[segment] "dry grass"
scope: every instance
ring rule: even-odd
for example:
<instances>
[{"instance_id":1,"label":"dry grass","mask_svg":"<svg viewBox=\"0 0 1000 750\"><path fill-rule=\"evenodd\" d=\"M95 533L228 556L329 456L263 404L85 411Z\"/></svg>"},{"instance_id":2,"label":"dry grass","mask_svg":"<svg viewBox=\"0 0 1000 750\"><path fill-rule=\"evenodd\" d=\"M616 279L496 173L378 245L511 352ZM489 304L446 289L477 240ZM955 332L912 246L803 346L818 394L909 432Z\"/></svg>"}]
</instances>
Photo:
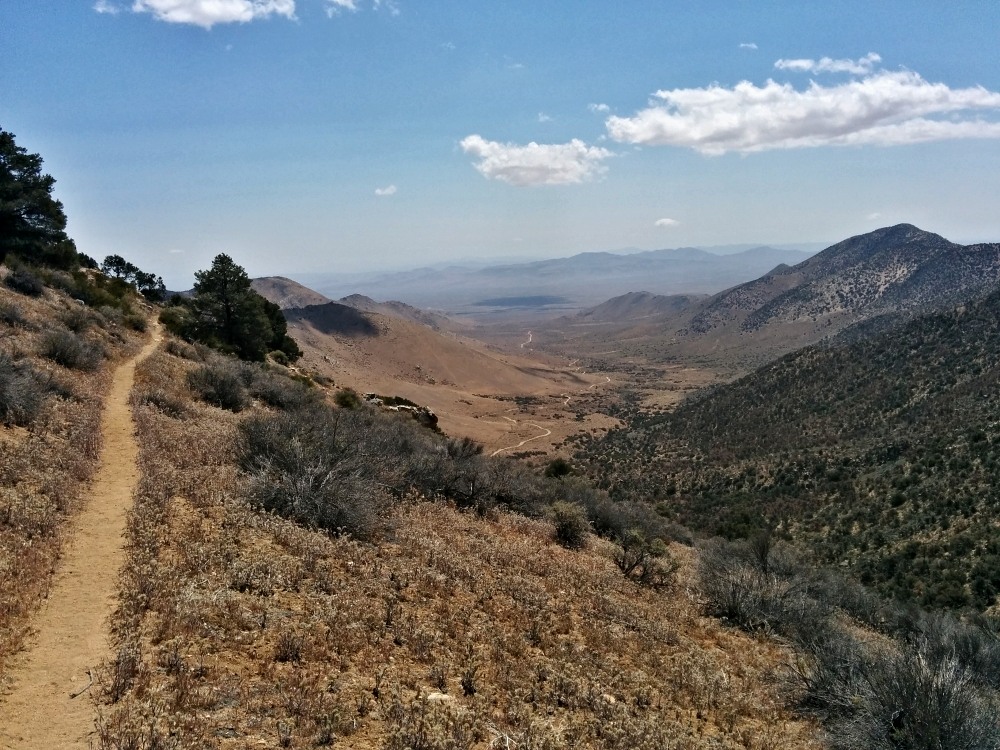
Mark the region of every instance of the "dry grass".
<instances>
[{"instance_id":1,"label":"dry grass","mask_svg":"<svg viewBox=\"0 0 1000 750\"><path fill-rule=\"evenodd\" d=\"M142 451L142 480L131 522L115 632L119 653L103 670L100 747L311 747L337 745L355 748L818 748L816 726L795 719L783 709L774 675L785 656L773 646L723 628L700 614L692 589L689 551L673 550L682 563L677 587L667 592L641 588L621 576L607 544L595 540L585 551L567 551L554 542L552 524L498 512L483 518L415 498L401 507L391 539L376 546L326 535L250 509L242 500L232 447L241 416L193 401L185 383L192 362L160 352L139 367L135 401ZM184 408L160 409L159 402Z\"/></svg>"},{"instance_id":2,"label":"dry grass","mask_svg":"<svg viewBox=\"0 0 1000 750\"><path fill-rule=\"evenodd\" d=\"M51 289L38 297L28 297L0 285L0 352L25 376L16 392L8 391L6 397L22 403L14 418L0 421L0 676L8 659L20 649L29 631L28 618L44 598L65 537L67 522L77 509L96 466L100 444L100 416L102 404L115 365L139 346L137 334ZM48 358L47 339L58 335L94 354L93 369L65 367Z\"/></svg>"}]
</instances>

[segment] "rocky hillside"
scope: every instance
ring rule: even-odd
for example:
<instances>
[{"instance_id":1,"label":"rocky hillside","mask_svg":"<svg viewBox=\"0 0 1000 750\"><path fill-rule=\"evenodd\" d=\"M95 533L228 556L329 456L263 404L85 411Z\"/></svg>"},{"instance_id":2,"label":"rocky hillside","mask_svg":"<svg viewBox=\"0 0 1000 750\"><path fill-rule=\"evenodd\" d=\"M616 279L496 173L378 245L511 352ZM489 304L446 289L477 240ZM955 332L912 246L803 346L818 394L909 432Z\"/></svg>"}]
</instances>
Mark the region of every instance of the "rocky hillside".
<instances>
[{"instance_id":1,"label":"rocky hillside","mask_svg":"<svg viewBox=\"0 0 1000 750\"><path fill-rule=\"evenodd\" d=\"M717 295L692 318L689 331L698 335L713 334L720 329L745 333L760 332L791 324L811 324L817 337L871 317L903 311L927 311L943 305L959 303L994 285L1000 277L1000 244L961 246L906 223L847 239L794 266L780 266L767 275Z\"/></svg>"},{"instance_id":2,"label":"rocky hillside","mask_svg":"<svg viewBox=\"0 0 1000 750\"><path fill-rule=\"evenodd\" d=\"M596 478L620 497L644 496L658 501L664 511L700 530L734 536L754 533L765 524L781 524L783 530L828 563L838 563L893 596L939 607L995 608L1000 594L1000 553L995 534L1000 518L994 496L1000 481L1000 407L993 396L1000 387L1000 291L978 301L917 319L900 328L846 345L809 347L788 355L731 384L686 403L669 415L639 416L584 451Z\"/></svg>"}]
</instances>

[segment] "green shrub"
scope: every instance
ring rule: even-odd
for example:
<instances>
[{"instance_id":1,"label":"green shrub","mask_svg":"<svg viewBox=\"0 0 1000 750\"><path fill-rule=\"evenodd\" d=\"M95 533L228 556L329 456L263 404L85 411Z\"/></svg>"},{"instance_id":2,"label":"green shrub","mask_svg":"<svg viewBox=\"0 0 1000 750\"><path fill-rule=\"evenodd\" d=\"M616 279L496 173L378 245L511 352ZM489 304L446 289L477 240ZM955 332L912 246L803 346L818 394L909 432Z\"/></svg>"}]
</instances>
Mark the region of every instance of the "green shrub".
<instances>
[{"instance_id":1,"label":"green shrub","mask_svg":"<svg viewBox=\"0 0 1000 750\"><path fill-rule=\"evenodd\" d=\"M351 410L360 408L362 402L360 397L357 392L350 388L343 388L337 392L334 398L335 403L342 408Z\"/></svg>"},{"instance_id":2,"label":"green shrub","mask_svg":"<svg viewBox=\"0 0 1000 750\"><path fill-rule=\"evenodd\" d=\"M555 527L554 533L557 543L568 549L583 549L586 545L590 530L590 525L584 509L578 505L562 501L558 501L552 505L550 515Z\"/></svg>"}]
</instances>

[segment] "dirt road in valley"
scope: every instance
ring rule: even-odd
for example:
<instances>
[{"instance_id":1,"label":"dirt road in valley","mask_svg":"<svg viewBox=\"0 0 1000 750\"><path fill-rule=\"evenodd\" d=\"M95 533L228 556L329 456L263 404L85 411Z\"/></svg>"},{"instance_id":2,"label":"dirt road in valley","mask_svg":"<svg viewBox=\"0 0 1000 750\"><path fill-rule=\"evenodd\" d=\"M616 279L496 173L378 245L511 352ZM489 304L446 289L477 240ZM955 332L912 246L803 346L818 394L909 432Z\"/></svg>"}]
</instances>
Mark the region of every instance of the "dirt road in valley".
<instances>
[{"instance_id":1,"label":"dirt road in valley","mask_svg":"<svg viewBox=\"0 0 1000 750\"><path fill-rule=\"evenodd\" d=\"M158 325L152 329L152 339L135 358L121 365L115 373L102 418L103 445L100 464L83 508L70 524L70 535L49 594L33 622L35 634L27 651L14 659L4 685L8 687L0 700L0 747L4 750L57 750L65 748L89 748L95 737L95 712L89 688L92 672L109 651L108 617L113 611L118 571L122 562L126 516L139 475L137 464L138 450L128 401L136 365L154 350L161 338Z\"/></svg>"}]
</instances>

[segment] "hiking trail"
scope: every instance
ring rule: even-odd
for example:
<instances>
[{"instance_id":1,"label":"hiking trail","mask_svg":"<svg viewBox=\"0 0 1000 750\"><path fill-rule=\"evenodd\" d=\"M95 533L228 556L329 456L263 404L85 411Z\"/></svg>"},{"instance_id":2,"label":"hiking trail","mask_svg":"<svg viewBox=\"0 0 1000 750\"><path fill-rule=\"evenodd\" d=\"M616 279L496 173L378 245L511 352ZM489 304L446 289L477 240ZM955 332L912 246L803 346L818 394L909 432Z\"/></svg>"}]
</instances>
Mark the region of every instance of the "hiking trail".
<instances>
[{"instance_id":1,"label":"hiking trail","mask_svg":"<svg viewBox=\"0 0 1000 750\"><path fill-rule=\"evenodd\" d=\"M159 324L153 319L150 339L138 354L116 369L101 417L102 446L99 463L81 509L69 522L69 534L47 598L33 619L34 634L26 650L12 660L7 678L9 689L0 699L0 749L5 750L50 750L89 748L95 738L95 709L91 692L98 688L91 686L93 672L109 653L108 619L114 609L118 573L124 558L123 548L126 518L139 477L138 452L129 401L136 366L156 348L162 338Z\"/></svg>"}]
</instances>

